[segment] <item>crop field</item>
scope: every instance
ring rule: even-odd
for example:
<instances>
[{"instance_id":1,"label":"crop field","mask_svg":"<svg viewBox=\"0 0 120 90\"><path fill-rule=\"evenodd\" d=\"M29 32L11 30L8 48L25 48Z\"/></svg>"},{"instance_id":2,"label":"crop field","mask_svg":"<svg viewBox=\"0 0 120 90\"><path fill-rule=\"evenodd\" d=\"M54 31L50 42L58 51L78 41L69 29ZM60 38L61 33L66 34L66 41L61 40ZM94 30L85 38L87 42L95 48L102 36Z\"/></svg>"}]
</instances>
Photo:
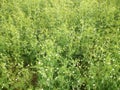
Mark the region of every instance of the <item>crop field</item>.
<instances>
[{"instance_id":1,"label":"crop field","mask_svg":"<svg viewBox=\"0 0 120 90\"><path fill-rule=\"evenodd\" d=\"M0 0L0 90L120 90L120 0Z\"/></svg>"}]
</instances>

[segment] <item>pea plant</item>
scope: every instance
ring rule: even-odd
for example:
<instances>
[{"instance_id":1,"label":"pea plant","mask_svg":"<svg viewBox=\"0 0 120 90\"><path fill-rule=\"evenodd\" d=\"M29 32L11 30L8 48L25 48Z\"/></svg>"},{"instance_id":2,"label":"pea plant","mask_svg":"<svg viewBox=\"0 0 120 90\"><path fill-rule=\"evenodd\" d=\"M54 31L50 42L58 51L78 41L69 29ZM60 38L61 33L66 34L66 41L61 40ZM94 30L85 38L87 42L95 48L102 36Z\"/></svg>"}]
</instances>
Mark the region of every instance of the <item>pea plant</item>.
<instances>
[{"instance_id":1,"label":"pea plant","mask_svg":"<svg viewBox=\"0 0 120 90\"><path fill-rule=\"evenodd\" d=\"M119 90L120 88L120 0L0 0L0 90Z\"/></svg>"}]
</instances>

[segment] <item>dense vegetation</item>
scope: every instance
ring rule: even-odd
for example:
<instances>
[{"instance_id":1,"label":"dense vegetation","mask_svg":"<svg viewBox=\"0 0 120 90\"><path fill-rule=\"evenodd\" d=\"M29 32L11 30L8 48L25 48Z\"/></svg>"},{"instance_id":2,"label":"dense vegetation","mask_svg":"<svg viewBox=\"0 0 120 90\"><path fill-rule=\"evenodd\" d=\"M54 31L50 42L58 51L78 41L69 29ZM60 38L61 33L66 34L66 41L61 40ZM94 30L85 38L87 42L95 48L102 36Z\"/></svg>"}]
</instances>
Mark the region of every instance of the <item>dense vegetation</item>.
<instances>
[{"instance_id":1,"label":"dense vegetation","mask_svg":"<svg viewBox=\"0 0 120 90\"><path fill-rule=\"evenodd\" d=\"M120 0L0 0L0 90L119 90L120 88Z\"/></svg>"}]
</instances>

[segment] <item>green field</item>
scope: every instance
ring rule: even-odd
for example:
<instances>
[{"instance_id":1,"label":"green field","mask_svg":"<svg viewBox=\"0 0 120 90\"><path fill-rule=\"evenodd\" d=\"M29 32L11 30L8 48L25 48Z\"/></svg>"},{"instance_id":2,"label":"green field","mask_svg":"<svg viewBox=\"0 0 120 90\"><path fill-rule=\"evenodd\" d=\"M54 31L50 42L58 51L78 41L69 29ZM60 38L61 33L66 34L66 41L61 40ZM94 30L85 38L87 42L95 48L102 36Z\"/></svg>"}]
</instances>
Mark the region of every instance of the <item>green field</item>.
<instances>
[{"instance_id":1,"label":"green field","mask_svg":"<svg viewBox=\"0 0 120 90\"><path fill-rule=\"evenodd\" d=\"M120 90L120 0L0 0L0 90Z\"/></svg>"}]
</instances>

